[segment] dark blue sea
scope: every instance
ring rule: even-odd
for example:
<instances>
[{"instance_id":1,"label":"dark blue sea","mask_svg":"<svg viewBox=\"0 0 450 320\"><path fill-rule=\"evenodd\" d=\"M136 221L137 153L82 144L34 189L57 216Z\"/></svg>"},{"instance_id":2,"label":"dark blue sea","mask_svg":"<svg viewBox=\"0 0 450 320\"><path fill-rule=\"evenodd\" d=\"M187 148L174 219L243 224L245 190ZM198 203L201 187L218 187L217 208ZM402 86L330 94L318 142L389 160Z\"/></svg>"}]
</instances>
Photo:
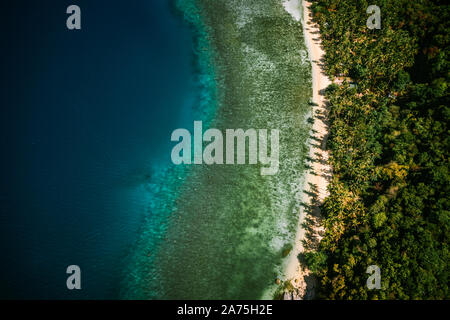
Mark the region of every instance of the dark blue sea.
<instances>
[{"instance_id":1,"label":"dark blue sea","mask_svg":"<svg viewBox=\"0 0 450 320\"><path fill-rule=\"evenodd\" d=\"M1 33L0 144L1 151L0 175L0 298L114 299L118 297L124 264L136 241L143 218L148 213L149 193L144 186L155 172L169 166L171 149L170 134L175 128L192 126L191 112L199 95L196 83L192 32L168 0L112 1L29 1L1 1ZM81 7L82 30L66 29L66 9L71 3ZM70 265L80 265L82 290L67 290L66 285L66 268Z\"/></svg>"}]
</instances>

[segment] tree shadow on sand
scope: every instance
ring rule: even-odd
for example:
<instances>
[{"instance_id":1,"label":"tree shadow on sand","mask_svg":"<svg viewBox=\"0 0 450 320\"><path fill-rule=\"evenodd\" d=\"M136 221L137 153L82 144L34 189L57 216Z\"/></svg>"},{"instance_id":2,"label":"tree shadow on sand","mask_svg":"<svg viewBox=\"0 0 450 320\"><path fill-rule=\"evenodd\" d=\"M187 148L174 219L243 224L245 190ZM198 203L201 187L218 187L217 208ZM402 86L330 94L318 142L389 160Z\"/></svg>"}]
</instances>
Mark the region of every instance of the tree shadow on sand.
<instances>
[{"instance_id":1,"label":"tree shadow on sand","mask_svg":"<svg viewBox=\"0 0 450 320\"><path fill-rule=\"evenodd\" d=\"M323 203L319 196L319 186L311 182L308 182L303 192L307 196L307 200L301 204L304 212L304 219L302 223L302 227L305 232L304 238L302 239L303 251L298 255L298 259L303 270L307 271L307 265L304 258L304 253L318 250L320 242L324 235L323 223L323 219L320 212L320 209ZM322 121L325 127L325 134L321 134L314 130L309 138L309 144L311 148L315 148L312 153L305 158L307 167L312 175L319 176L329 182L332 177L332 170L328 165L328 161L324 153L328 137L328 120L329 104L325 101L323 107L314 111L314 121ZM315 292L318 284L313 274L306 272L303 279L306 286L304 297L302 298L306 300L314 298ZM320 94L325 95L325 90L321 90ZM320 164L320 166L313 168L315 164Z\"/></svg>"}]
</instances>

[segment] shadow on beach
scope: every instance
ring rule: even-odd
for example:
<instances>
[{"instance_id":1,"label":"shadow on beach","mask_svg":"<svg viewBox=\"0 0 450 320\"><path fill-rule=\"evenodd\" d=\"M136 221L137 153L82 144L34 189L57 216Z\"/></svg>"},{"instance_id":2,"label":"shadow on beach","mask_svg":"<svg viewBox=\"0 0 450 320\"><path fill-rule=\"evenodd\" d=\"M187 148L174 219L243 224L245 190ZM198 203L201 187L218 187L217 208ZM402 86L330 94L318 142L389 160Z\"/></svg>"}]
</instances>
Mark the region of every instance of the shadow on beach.
<instances>
[{"instance_id":1,"label":"shadow on beach","mask_svg":"<svg viewBox=\"0 0 450 320\"><path fill-rule=\"evenodd\" d=\"M328 115L330 106L327 101L322 101L321 105L311 101L310 105L314 108L314 113L312 119L312 123L319 122L319 127L313 125L317 130L312 129L309 139L309 144L312 150L306 158L306 166L313 178L305 184L305 198L302 204L304 215L302 226L305 232L304 238L301 241L303 246L303 250L298 256L299 263L304 272L303 278L305 289L303 299L309 300L314 298L316 289L318 284L316 279L313 274L309 272L304 257L304 253L318 250L320 242L324 235L323 220L320 209L323 203L323 192L324 184L328 184L332 177L332 170L329 165L326 153L326 146L328 137L329 127ZM311 45L316 46L320 46L320 31L311 29L311 27L317 27L316 22L307 21L309 31L314 37ZM317 60L312 60L313 66L320 69L319 77L326 77L325 68L325 61L324 57L313 57ZM326 89L319 89L319 96L326 97ZM311 13L308 17L312 18Z\"/></svg>"}]
</instances>

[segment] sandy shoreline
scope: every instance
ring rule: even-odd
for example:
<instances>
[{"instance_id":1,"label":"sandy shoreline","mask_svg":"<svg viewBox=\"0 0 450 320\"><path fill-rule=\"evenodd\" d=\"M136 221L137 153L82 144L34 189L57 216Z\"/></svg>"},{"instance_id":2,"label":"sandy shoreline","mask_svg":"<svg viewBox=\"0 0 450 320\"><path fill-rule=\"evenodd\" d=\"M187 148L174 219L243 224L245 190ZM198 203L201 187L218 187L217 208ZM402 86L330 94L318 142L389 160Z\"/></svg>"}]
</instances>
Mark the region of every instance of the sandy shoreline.
<instances>
[{"instance_id":1,"label":"sandy shoreline","mask_svg":"<svg viewBox=\"0 0 450 320\"><path fill-rule=\"evenodd\" d=\"M313 249L321 239L320 214L316 203L321 203L327 195L328 178L331 173L328 163L328 153L325 149L326 139L328 132L326 121L326 112L324 96L320 94L331 82L323 72L320 65L324 54L321 45L318 26L313 22L310 8L311 2L297 0L290 0L283 3L286 10L297 20L302 20L304 37L312 67L312 87L313 93L312 100L314 104L312 112L314 120L311 133L309 157L315 160L307 163L312 167L305 176L302 201L305 205L301 211L295 245L289 256L285 272L285 281L290 281L294 289L294 293L285 295L284 299L308 299L314 295L314 280L308 276L309 272L301 267L298 258L299 253L309 249ZM302 225L307 219L313 234L307 234ZM313 240L307 240L307 249L302 242L308 238ZM317 196L310 197L311 192ZM302 11L300 5L300 1L302 2Z\"/></svg>"}]
</instances>

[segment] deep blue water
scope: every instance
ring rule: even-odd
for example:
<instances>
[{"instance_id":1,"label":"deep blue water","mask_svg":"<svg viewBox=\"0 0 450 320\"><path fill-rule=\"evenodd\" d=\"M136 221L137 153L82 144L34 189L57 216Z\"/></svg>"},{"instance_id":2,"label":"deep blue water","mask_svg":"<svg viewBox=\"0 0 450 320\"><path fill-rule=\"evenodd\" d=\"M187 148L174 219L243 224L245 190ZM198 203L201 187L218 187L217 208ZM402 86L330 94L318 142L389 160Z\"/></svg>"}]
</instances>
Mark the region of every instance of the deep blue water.
<instances>
[{"instance_id":1,"label":"deep blue water","mask_svg":"<svg viewBox=\"0 0 450 320\"><path fill-rule=\"evenodd\" d=\"M144 185L154 168L168 166L170 159L170 134L176 128L193 126L190 112L198 94L194 79L193 46L191 32L169 5L169 0L135 1L20 1L1 2L1 44L0 147L2 151L0 166L1 175L0 190L0 298L117 298L123 262L134 242L149 200ZM66 290L66 267L71 264L80 265L82 272L82 291ZM71 4L80 5L82 13L82 31L69 31L66 27L66 8Z\"/></svg>"}]
</instances>

